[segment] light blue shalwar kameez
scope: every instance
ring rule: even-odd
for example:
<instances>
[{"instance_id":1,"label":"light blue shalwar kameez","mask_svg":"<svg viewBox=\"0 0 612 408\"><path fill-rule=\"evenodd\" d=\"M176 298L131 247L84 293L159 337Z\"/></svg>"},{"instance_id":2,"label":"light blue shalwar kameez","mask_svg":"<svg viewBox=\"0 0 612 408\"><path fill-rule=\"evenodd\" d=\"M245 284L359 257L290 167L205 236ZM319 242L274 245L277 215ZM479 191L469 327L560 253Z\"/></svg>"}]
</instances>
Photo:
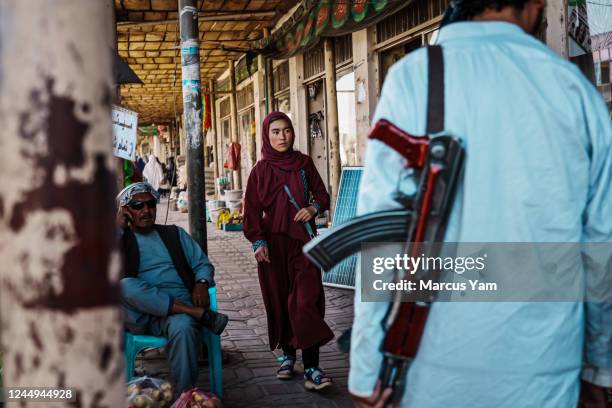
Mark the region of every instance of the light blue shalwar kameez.
<instances>
[{"instance_id":1,"label":"light blue shalwar kameez","mask_svg":"<svg viewBox=\"0 0 612 408\"><path fill-rule=\"evenodd\" d=\"M443 47L445 63L446 133L459 137L464 143L467 156L464 175L450 219L446 237L447 242L612 242L612 127L602 97L573 64L561 59L543 44L522 31L517 25L500 22L465 22L451 24L441 30L438 41ZM554 303L437 303L433 304L419 351L410 369L402 406L417 408L433 407L498 408L538 407L567 408L577 406L581 368L583 378L603 386L612 386L612 305L608 304ZM418 49L392 67L385 82L374 120L386 118L410 134L425 134L427 82L427 51ZM373 391L381 363L380 345L383 335L380 324L388 304L360 302L360 280L358 275L355 302L355 322L353 327L349 389L354 395L369 396ZM400 206L392 198L399 179L406 176L403 158L379 141L369 141L358 206L359 215Z\"/></svg>"},{"instance_id":2,"label":"light blue shalwar kameez","mask_svg":"<svg viewBox=\"0 0 612 408\"><path fill-rule=\"evenodd\" d=\"M200 341L200 325L191 317L185 314L169 314L175 298L186 304L192 305L191 296L177 272L168 251L157 232L153 231L149 235L135 233L140 255L139 272L137 278L128 277L121 280L124 317L124 324L127 330L136 334L149 334L166 337L168 341L166 348L172 378L178 391L195 386L198 374L198 353ZM185 256L196 276L196 280L205 279L213 286L214 268L199 246L187 233L184 229L179 228L179 235Z\"/></svg>"}]
</instances>

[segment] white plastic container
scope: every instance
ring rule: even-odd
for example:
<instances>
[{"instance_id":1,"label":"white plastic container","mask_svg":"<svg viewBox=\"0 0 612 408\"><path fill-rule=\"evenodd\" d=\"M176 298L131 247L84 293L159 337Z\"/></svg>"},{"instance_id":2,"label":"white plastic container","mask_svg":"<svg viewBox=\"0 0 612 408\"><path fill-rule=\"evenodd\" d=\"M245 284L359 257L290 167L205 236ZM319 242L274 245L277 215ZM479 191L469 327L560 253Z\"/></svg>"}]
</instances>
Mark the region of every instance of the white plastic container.
<instances>
[{"instance_id":1,"label":"white plastic container","mask_svg":"<svg viewBox=\"0 0 612 408\"><path fill-rule=\"evenodd\" d=\"M227 206L229 209L232 214L236 209L239 212L241 212L242 208L242 204L241 200L236 200L238 201L227 201Z\"/></svg>"},{"instance_id":2,"label":"white plastic container","mask_svg":"<svg viewBox=\"0 0 612 408\"><path fill-rule=\"evenodd\" d=\"M226 207L226 202L221 200L209 200L207 203L207 205L210 211L220 208L222 208Z\"/></svg>"},{"instance_id":3,"label":"white plastic container","mask_svg":"<svg viewBox=\"0 0 612 408\"><path fill-rule=\"evenodd\" d=\"M243 190L226 190L225 193L225 201L238 201L242 199L243 194Z\"/></svg>"}]
</instances>

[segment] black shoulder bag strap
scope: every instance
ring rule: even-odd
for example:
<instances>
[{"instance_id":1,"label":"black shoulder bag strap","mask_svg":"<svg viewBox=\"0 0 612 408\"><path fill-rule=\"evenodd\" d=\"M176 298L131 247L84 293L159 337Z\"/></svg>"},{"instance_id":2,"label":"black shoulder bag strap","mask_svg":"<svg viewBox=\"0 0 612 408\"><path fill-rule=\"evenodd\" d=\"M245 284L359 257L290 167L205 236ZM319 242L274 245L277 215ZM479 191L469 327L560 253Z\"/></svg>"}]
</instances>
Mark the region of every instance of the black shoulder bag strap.
<instances>
[{"instance_id":1,"label":"black shoulder bag strap","mask_svg":"<svg viewBox=\"0 0 612 408\"><path fill-rule=\"evenodd\" d=\"M428 58L428 100L427 125L426 134L431 136L444 130L445 107L444 88L444 65L442 49L440 45L427 46Z\"/></svg>"}]
</instances>

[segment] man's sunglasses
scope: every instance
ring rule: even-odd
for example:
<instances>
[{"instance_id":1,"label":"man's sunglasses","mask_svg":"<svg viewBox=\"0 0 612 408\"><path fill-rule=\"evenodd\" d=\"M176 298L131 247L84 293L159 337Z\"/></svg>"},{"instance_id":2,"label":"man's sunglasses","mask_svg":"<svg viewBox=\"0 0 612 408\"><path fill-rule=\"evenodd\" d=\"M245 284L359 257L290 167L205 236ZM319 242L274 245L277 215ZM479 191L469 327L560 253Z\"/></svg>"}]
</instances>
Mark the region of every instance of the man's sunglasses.
<instances>
[{"instance_id":1,"label":"man's sunglasses","mask_svg":"<svg viewBox=\"0 0 612 408\"><path fill-rule=\"evenodd\" d=\"M146 201L132 201L127 204L128 207L133 210L141 210L143 209L145 205L150 209L152 209L156 208L157 202L154 198L150 200Z\"/></svg>"}]
</instances>

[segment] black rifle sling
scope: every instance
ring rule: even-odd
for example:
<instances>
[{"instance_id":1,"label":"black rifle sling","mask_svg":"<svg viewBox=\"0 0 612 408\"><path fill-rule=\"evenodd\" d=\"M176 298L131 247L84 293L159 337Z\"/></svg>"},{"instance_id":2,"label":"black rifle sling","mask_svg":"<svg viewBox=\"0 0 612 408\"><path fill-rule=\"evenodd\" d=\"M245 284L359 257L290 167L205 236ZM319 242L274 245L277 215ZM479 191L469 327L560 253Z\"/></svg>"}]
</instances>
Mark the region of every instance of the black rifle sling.
<instances>
[{"instance_id":1,"label":"black rifle sling","mask_svg":"<svg viewBox=\"0 0 612 408\"><path fill-rule=\"evenodd\" d=\"M444 93L444 65L442 47L437 45L427 47L428 55L428 98L427 125L426 134L430 135L444 131L445 102Z\"/></svg>"}]
</instances>

